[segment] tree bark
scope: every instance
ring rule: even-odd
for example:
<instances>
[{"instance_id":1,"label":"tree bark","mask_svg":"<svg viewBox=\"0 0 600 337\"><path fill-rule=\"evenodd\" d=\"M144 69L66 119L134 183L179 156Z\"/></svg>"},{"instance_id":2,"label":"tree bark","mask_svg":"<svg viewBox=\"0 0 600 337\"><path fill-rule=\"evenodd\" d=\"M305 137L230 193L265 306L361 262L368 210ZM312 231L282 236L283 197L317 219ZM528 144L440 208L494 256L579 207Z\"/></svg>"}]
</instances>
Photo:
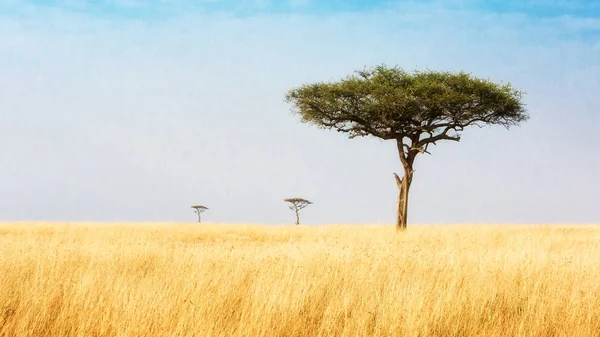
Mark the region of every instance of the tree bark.
<instances>
[{"instance_id":1,"label":"tree bark","mask_svg":"<svg viewBox=\"0 0 600 337\"><path fill-rule=\"evenodd\" d=\"M404 169L404 175L402 179L394 172L394 176L399 192L397 200L397 208L396 231L403 231L407 229L408 201L410 188L414 171L413 169L413 165L416 154L408 152L409 153L404 152L404 147L401 139L398 139L397 142L400 159Z\"/></svg>"},{"instance_id":2,"label":"tree bark","mask_svg":"<svg viewBox=\"0 0 600 337\"><path fill-rule=\"evenodd\" d=\"M201 216L198 212L198 223L201 223Z\"/></svg>"},{"instance_id":3,"label":"tree bark","mask_svg":"<svg viewBox=\"0 0 600 337\"><path fill-rule=\"evenodd\" d=\"M296 225L298 226L300 224L299 219L299 211L297 210L295 210L296 216Z\"/></svg>"},{"instance_id":4,"label":"tree bark","mask_svg":"<svg viewBox=\"0 0 600 337\"><path fill-rule=\"evenodd\" d=\"M408 204L408 198L410 187L412 180L412 172L410 173L405 173L404 177L401 180L398 175L394 173L395 180L399 190L397 201L397 210L396 231L402 231L406 230L407 226Z\"/></svg>"}]
</instances>

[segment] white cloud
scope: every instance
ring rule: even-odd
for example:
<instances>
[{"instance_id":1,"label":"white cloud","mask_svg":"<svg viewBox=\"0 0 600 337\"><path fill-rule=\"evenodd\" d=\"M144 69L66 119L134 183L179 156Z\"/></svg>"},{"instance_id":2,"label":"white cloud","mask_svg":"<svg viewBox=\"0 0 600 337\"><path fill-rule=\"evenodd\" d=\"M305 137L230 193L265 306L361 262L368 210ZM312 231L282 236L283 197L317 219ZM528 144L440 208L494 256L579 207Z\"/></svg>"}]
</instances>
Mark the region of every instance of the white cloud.
<instances>
[{"instance_id":1,"label":"white cloud","mask_svg":"<svg viewBox=\"0 0 600 337\"><path fill-rule=\"evenodd\" d=\"M600 18L590 18L574 17L569 15L567 16L563 16L549 20L551 23L556 24L568 30L577 32L584 31L600 31Z\"/></svg>"}]
</instances>

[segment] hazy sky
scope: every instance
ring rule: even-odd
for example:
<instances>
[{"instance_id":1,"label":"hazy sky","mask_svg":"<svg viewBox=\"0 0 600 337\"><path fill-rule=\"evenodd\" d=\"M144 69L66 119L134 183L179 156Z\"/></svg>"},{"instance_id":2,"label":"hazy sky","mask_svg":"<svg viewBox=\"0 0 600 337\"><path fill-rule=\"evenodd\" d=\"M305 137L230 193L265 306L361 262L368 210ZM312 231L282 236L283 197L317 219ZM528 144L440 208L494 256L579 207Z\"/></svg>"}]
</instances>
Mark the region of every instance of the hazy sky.
<instances>
[{"instance_id":1,"label":"hazy sky","mask_svg":"<svg viewBox=\"0 0 600 337\"><path fill-rule=\"evenodd\" d=\"M600 215L600 1L383 1L297 0L282 1L182 0L60 0L50 1L0 0L0 221L195 221L191 204L203 204L211 208L203 216L207 222L290 224L295 220L282 198L299 196L315 202L302 212L303 223L393 223L397 191L392 173L402 171L394 143L368 138L348 140L344 134L325 131L300 123L283 100L286 90L306 82L338 79L358 69L384 63L408 69L464 70L480 77L509 82L527 92L525 100L531 119L519 128L494 127L467 129L460 143L446 142L430 149L432 156L418 156L410 202L409 223L599 223Z\"/></svg>"}]
</instances>

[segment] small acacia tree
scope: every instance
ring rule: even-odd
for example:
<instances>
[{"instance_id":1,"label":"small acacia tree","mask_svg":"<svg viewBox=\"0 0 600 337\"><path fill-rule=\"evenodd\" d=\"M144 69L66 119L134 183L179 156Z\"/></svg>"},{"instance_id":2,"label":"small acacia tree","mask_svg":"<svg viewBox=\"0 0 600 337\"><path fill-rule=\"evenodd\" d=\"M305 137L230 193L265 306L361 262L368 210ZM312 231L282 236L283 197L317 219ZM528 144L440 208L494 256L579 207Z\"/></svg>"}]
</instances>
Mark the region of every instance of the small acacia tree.
<instances>
[{"instance_id":1,"label":"small acacia tree","mask_svg":"<svg viewBox=\"0 0 600 337\"><path fill-rule=\"evenodd\" d=\"M288 207L295 212L296 216L296 223L294 224L298 225L300 224L299 217L299 211L303 209L309 205L313 203L305 199L299 198L287 198L283 200L292 204Z\"/></svg>"},{"instance_id":2,"label":"small acacia tree","mask_svg":"<svg viewBox=\"0 0 600 337\"><path fill-rule=\"evenodd\" d=\"M201 215L204 211L208 210L208 208L204 206L200 205L195 205L190 207L193 208L195 213L197 214L198 218L198 223L201 223Z\"/></svg>"},{"instance_id":3,"label":"small acacia tree","mask_svg":"<svg viewBox=\"0 0 600 337\"><path fill-rule=\"evenodd\" d=\"M332 129L348 134L350 138L369 136L396 142L403 171L403 179L394 173L398 190L396 230L404 230L407 224L408 196L413 177L415 159L418 154L427 153L430 145L442 140L459 141L461 132L469 126L500 125L508 128L529 119L521 99L524 92L515 89L509 84L497 84L488 80L476 78L465 72L456 73L429 71L417 71L409 73L399 68L383 65L360 71L337 82L321 82L303 85L288 92L285 97L287 102L293 105L292 111L301 116L302 122L313 124L326 129Z\"/></svg>"}]
</instances>

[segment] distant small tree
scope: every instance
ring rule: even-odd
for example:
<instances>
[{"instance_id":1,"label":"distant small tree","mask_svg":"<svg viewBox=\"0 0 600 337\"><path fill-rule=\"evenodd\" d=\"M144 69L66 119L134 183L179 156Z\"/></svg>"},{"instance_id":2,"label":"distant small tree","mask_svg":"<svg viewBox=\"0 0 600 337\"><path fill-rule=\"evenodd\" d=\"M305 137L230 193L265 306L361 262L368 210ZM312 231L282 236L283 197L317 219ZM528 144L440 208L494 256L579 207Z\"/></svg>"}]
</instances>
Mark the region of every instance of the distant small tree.
<instances>
[{"instance_id":1,"label":"distant small tree","mask_svg":"<svg viewBox=\"0 0 600 337\"><path fill-rule=\"evenodd\" d=\"M296 216L296 225L300 225L299 216L299 211L311 204L313 203L303 198L287 198L283 200L292 204L288 207L295 212Z\"/></svg>"},{"instance_id":2,"label":"distant small tree","mask_svg":"<svg viewBox=\"0 0 600 337\"><path fill-rule=\"evenodd\" d=\"M204 206L200 205L195 205L190 207L193 208L198 217L198 223L201 223L201 215L204 211L208 210L208 208Z\"/></svg>"}]
</instances>

